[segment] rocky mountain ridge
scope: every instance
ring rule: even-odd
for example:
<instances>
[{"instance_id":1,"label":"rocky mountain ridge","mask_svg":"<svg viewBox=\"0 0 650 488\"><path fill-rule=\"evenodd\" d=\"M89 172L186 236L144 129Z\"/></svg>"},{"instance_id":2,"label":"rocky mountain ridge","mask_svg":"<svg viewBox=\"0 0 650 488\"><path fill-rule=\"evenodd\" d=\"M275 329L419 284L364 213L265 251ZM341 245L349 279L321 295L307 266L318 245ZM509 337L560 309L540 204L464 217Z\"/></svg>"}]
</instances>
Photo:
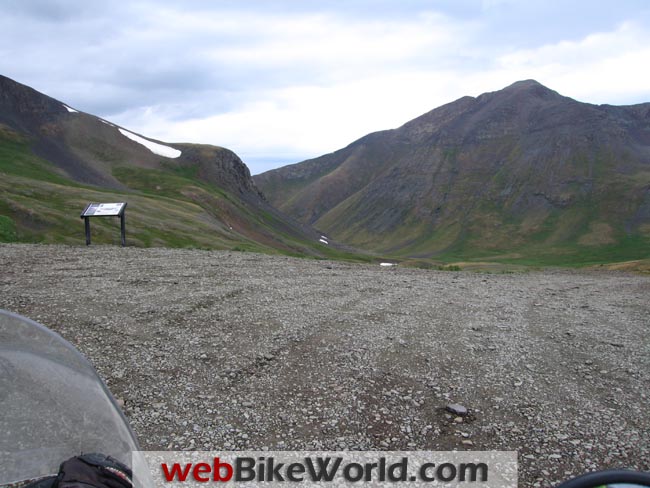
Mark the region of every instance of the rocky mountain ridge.
<instances>
[{"instance_id":1,"label":"rocky mountain ridge","mask_svg":"<svg viewBox=\"0 0 650 488\"><path fill-rule=\"evenodd\" d=\"M498 255L526 256L531 254L568 255L594 254L624 258L641 255L650 245L650 103L629 106L591 105L565 97L531 79L479 97L465 97L426 113L396 129L372 133L331 154L254 176L255 182L274 205L303 222L313 225L341 241L373 251L420 257Z\"/></svg>"}]
</instances>

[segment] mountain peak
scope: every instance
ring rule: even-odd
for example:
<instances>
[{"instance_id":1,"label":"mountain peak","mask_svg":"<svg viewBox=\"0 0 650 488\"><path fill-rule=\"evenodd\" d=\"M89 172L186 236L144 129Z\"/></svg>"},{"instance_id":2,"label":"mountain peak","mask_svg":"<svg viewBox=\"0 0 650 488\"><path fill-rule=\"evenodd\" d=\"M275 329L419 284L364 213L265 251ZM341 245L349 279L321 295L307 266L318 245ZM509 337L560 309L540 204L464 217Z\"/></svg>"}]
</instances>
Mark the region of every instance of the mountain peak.
<instances>
[{"instance_id":1,"label":"mountain peak","mask_svg":"<svg viewBox=\"0 0 650 488\"><path fill-rule=\"evenodd\" d=\"M532 256L545 245L549 256L557 252L557 259L591 259L598 252L602 259L611 259L610 249L624 249L625 236L650 240L650 196L644 176L650 167L650 148L645 107L597 107L570 99L533 80L522 80L498 91L485 93L475 98L462 98L424 114L393 131L379 132L361 142L288 170L278 169L257 177L255 181L272 203L296 218L313 224L340 242L381 253L421 258L435 256L485 256L494 253L515 252Z\"/></svg>"},{"instance_id":2,"label":"mountain peak","mask_svg":"<svg viewBox=\"0 0 650 488\"><path fill-rule=\"evenodd\" d=\"M529 79L525 80L521 80L514 83L505 88L506 90L509 89L533 88L540 87L546 88L546 87L537 81L533 79Z\"/></svg>"},{"instance_id":3,"label":"mountain peak","mask_svg":"<svg viewBox=\"0 0 650 488\"><path fill-rule=\"evenodd\" d=\"M554 96L561 96L555 91L543 85L537 81L532 79L518 81L497 92L504 94L533 95L542 98L550 98Z\"/></svg>"}]
</instances>

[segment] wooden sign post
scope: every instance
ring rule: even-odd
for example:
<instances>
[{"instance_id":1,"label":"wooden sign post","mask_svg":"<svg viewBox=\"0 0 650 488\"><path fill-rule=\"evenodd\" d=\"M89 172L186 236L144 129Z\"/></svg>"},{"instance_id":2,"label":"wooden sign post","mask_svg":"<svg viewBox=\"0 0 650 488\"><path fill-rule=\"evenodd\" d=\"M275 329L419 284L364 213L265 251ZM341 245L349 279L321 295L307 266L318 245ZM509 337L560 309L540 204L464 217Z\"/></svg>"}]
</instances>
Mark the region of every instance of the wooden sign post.
<instances>
[{"instance_id":1,"label":"wooden sign post","mask_svg":"<svg viewBox=\"0 0 650 488\"><path fill-rule=\"evenodd\" d=\"M84 219L86 243L87 246L91 244L90 222L89 221L90 217L112 217L116 216L120 217L121 237L121 244L124 248L126 244L125 237L125 209L128 203L124 202L119 203L89 203L85 208L80 217Z\"/></svg>"}]
</instances>

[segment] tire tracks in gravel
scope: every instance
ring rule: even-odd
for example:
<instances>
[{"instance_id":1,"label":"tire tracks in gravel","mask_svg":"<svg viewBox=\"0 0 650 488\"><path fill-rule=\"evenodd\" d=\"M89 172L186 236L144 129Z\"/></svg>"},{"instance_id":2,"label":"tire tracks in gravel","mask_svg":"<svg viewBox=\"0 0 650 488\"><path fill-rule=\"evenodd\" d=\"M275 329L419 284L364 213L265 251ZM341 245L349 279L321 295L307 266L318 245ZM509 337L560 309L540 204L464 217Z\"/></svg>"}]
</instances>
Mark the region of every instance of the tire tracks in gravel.
<instances>
[{"instance_id":1,"label":"tire tracks in gravel","mask_svg":"<svg viewBox=\"0 0 650 488\"><path fill-rule=\"evenodd\" d=\"M126 412L144 448L155 449L508 449L518 450L522 486L546 486L587 469L625 466L650 470L650 421L646 414L650 384L650 278L619 273L558 270L505 275L414 270L219 251L23 245L0 245L0 305L51 326L88 356L114 393L126 401ZM467 406L470 414L459 421L443 409L451 401Z\"/></svg>"}]
</instances>

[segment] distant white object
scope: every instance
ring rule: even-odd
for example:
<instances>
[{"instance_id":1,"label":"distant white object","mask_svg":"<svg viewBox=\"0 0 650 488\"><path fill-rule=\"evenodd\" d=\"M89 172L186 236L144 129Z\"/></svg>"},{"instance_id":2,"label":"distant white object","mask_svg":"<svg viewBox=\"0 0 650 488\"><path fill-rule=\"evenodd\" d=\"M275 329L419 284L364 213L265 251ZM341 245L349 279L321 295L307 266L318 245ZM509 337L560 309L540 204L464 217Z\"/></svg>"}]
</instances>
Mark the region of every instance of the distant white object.
<instances>
[{"instance_id":1,"label":"distant white object","mask_svg":"<svg viewBox=\"0 0 650 488\"><path fill-rule=\"evenodd\" d=\"M169 158L178 158L182 154L181 151L164 145L153 142L143 138L123 129L119 128L118 130L126 137L144 146L152 152L157 155Z\"/></svg>"},{"instance_id":2,"label":"distant white object","mask_svg":"<svg viewBox=\"0 0 650 488\"><path fill-rule=\"evenodd\" d=\"M321 235L321 237L320 235L321 239L323 239L327 240L328 239L327 236Z\"/></svg>"},{"instance_id":3,"label":"distant white object","mask_svg":"<svg viewBox=\"0 0 650 488\"><path fill-rule=\"evenodd\" d=\"M380 262L380 266L388 267L393 266L396 264L394 263L382 262L381 264Z\"/></svg>"},{"instance_id":4,"label":"distant white object","mask_svg":"<svg viewBox=\"0 0 650 488\"><path fill-rule=\"evenodd\" d=\"M325 244L327 245L329 244L328 241L322 238L318 240L320 241L320 242Z\"/></svg>"},{"instance_id":5,"label":"distant white object","mask_svg":"<svg viewBox=\"0 0 650 488\"><path fill-rule=\"evenodd\" d=\"M106 121L102 119L99 119L100 121L101 122L112 127L116 127L113 124Z\"/></svg>"},{"instance_id":6,"label":"distant white object","mask_svg":"<svg viewBox=\"0 0 650 488\"><path fill-rule=\"evenodd\" d=\"M64 104L63 105L67 110L68 112L73 113L80 113L77 110L73 109L70 107Z\"/></svg>"}]
</instances>

